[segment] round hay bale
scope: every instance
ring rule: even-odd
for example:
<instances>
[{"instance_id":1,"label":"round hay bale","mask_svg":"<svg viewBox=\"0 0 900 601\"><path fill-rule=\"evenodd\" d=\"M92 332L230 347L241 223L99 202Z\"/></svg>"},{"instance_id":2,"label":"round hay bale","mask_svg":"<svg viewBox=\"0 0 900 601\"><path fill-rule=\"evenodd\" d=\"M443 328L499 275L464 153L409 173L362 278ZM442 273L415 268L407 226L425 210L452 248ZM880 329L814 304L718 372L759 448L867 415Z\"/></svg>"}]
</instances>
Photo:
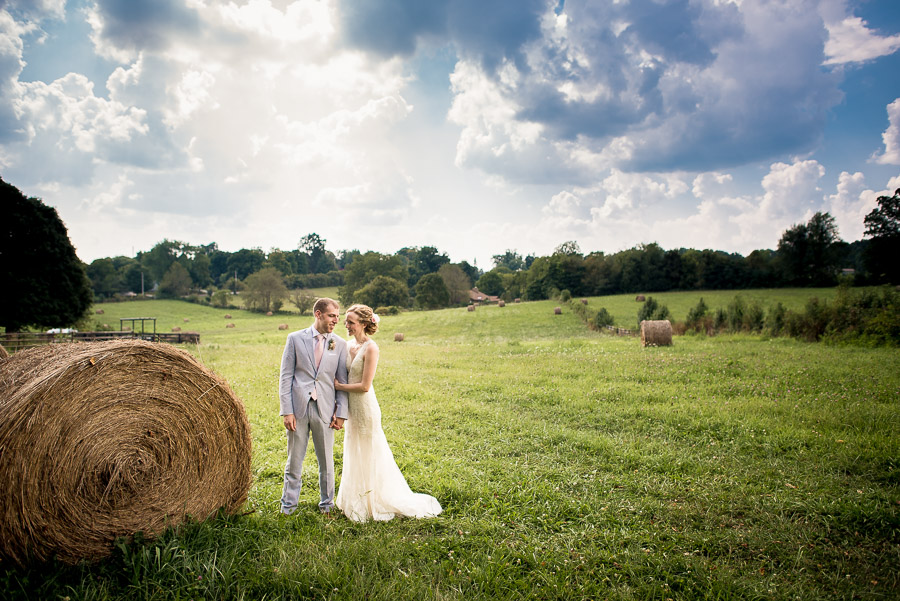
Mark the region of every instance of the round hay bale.
<instances>
[{"instance_id":1,"label":"round hay bale","mask_svg":"<svg viewBox=\"0 0 900 601\"><path fill-rule=\"evenodd\" d=\"M558 306L554 308L554 313L555 315L559 315L562 314L562 310L561 307Z\"/></svg>"},{"instance_id":2,"label":"round hay bale","mask_svg":"<svg viewBox=\"0 0 900 601\"><path fill-rule=\"evenodd\" d=\"M183 322L186 323L187 323L191 320L188 318L183 318Z\"/></svg>"},{"instance_id":3,"label":"round hay bale","mask_svg":"<svg viewBox=\"0 0 900 601\"><path fill-rule=\"evenodd\" d=\"M583 305L587 305L588 303L588 299L584 298L581 298L580 301Z\"/></svg>"},{"instance_id":4,"label":"round hay bale","mask_svg":"<svg viewBox=\"0 0 900 601\"><path fill-rule=\"evenodd\" d=\"M521 299L519 298L515 298L514 301L516 303L520 303L521 301Z\"/></svg>"},{"instance_id":5,"label":"round hay bale","mask_svg":"<svg viewBox=\"0 0 900 601\"><path fill-rule=\"evenodd\" d=\"M95 312L95 314L100 315L104 314L104 310L102 309L97 309Z\"/></svg>"},{"instance_id":6,"label":"round hay bale","mask_svg":"<svg viewBox=\"0 0 900 601\"><path fill-rule=\"evenodd\" d=\"M404 339L404 334L402 333L395 333L394 336L394 341L397 342L402 342Z\"/></svg>"},{"instance_id":7,"label":"round hay bale","mask_svg":"<svg viewBox=\"0 0 900 601\"><path fill-rule=\"evenodd\" d=\"M289 328L288 324L281 324L278 326L278 330L288 330Z\"/></svg>"},{"instance_id":8,"label":"round hay bale","mask_svg":"<svg viewBox=\"0 0 900 601\"><path fill-rule=\"evenodd\" d=\"M638 302L645 302L646 300L645 296L643 295L638 295L635 297L635 301Z\"/></svg>"},{"instance_id":9,"label":"round hay bale","mask_svg":"<svg viewBox=\"0 0 900 601\"><path fill-rule=\"evenodd\" d=\"M273 316L273 312L271 311L267 311L266 314L266 316Z\"/></svg>"},{"instance_id":10,"label":"round hay bale","mask_svg":"<svg viewBox=\"0 0 900 601\"><path fill-rule=\"evenodd\" d=\"M181 332L181 327L177 326L174 326L171 331L174 332Z\"/></svg>"},{"instance_id":11,"label":"round hay bale","mask_svg":"<svg viewBox=\"0 0 900 601\"><path fill-rule=\"evenodd\" d=\"M2 344L0 344L0 359L4 359L9 357L9 355L8 351L4 348Z\"/></svg>"},{"instance_id":12,"label":"round hay bale","mask_svg":"<svg viewBox=\"0 0 900 601\"><path fill-rule=\"evenodd\" d=\"M139 530L149 539L189 519L206 520L222 508L230 515L243 509L251 482L251 439L248 421L242 404L227 383L186 352L169 345L136 340L111 341L48 345L22 351L3 362L0 379L0 556L22 565L55 557L66 563L100 559L110 554L116 537L130 537Z\"/></svg>"},{"instance_id":13,"label":"round hay bale","mask_svg":"<svg viewBox=\"0 0 900 601\"><path fill-rule=\"evenodd\" d=\"M225 314L224 317L226 319L231 319L232 317L232 315L230 314Z\"/></svg>"},{"instance_id":14,"label":"round hay bale","mask_svg":"<svg viewBox=\"0 0 900 601\"><path fill-rule=\"evenodd\" d=\"M467 311L472 312L476 311L475 310L475 306L474 304L470 304L467 308Z\"/></svg>"},{"instance_id":15,"label":"round hay bale","mask_svg":"<svg viewBox=\"0 0 900 601\"><path fill-rule=\"evenodd\" d=\"M673 332L670 320L643 320L640 325L642 347L653 346L671 346L673 343Z\"/></svg>"},{"instance_id":16,"label":"round hay bale","mask_svg":"<svg viewBox=\"0 0 900 601\"><path fill-rule=\"evenodd\" d=\"M498 303L498 307L505 307L506 304L504 300L499 300Z\"/></svg>"},{"instance_id":17,"label":"round hay bale","mask_svg":"<svg viewBox=\"0 0 900 601\"><path fill-rule=\"evenodd\" d=\"M226 328L234 328L235 326L236 325L232 322L227 324L226 323Z\"/></svg>"}]
</instances>

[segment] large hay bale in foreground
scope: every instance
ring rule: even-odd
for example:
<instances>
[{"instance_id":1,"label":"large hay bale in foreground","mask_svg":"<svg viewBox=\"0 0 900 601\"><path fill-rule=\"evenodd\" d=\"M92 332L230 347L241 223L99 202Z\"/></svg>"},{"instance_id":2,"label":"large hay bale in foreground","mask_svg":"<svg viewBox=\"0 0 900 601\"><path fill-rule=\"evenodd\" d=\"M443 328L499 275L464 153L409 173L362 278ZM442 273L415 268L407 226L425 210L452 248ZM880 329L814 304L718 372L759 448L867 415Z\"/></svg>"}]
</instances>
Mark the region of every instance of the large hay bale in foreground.
<instances>
[{"instance_id":1,"label":"large hay bale in foreground","mask_svg":"<svg viewBox=\"0 0 900 601\"><path fill-rule=\"evenodd\" d=\"M669 320L645 320L640 323L641 335L641 342L643 347L652 346L669 346L673 344L673 333L671 324Z\"/></svg>"},{"instance_id":2,"label":"large hay bale in foreground","mask_svg":"<svg viewBox=\"0 0 900 601\"><path fill-rule=\"evenodd\" d=\"M57 557L66 563L99 559L111 553L114 539L141 531L149 538L190 518L204 521L220 509L233 514L243 507L251 482L251 442L249 424L242 404L225 381L203 366L193 356L170 345L131 340L49 345L21 351L0 364L0 556L21 564Z\"/></svg>"}]
</instances>

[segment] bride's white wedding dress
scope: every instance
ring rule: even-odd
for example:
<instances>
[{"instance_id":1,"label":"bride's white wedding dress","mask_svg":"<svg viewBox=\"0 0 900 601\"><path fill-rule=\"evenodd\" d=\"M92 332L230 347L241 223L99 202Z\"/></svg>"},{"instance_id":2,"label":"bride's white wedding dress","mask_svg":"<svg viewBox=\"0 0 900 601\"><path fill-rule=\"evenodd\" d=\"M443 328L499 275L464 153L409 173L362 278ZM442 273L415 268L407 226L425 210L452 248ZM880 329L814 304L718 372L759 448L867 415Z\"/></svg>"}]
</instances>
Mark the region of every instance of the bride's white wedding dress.
<instances>
[{"instance_id":1,"label":"bride's white wedding dress","mask_svg":"<svg viewBox=\"0 0 900 601\"><path fill-rule=\"evenodd\" d=\"M381 413L373 386L369 391L364 393L349 392L349 418L345 423L343 465L340 485L335 504L351 520L361 522L369 520L389 520L395 517L404 516L421 518L437 516L443 509L433 496L412 492L396 464L381 425ZM365 348L372 341L366 341L358 348L349 368L349 384L361 382L365 361Z\"/></svg>"}]
</instances>

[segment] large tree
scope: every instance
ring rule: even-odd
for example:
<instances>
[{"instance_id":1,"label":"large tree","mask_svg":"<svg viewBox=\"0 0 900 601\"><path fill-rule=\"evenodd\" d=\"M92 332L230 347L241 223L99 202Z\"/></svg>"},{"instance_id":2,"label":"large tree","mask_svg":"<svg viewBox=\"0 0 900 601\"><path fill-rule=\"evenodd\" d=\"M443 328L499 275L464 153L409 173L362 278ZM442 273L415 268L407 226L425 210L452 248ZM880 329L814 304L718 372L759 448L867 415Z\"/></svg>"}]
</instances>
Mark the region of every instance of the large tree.
<instances>
[{"instance_id":1,"label":"large tree","mask_svg":"<svg viewBox=\"0 0 900 601\"><path fill-rule=\"evenodd\" d=\"M872 238L865 252L865 260L866 268L876 280L894 283L900 283L900 262L897 258L900 254L900 188L891 196L879 196L876 201L878 206L867 215L864 220L866 236Z\"/></svg>"},{"instance_id":2,"label":"large tree","mask_svg":"<svg viewBox=\"0 0 900 601\"><path fill-rule=\"evenodd\" d=\"M245 290L243 294L248 309L266 312L279 310L288 294L282 275L275 267L266 267L246 277L245 283Z\"/></svg>"},{"instance_id":3,"label":"large tree","mask_svg":"<svg viewBox=\"0 0 900 601\"><path fill-rule=\"evenodd\" d=\"M440 275L436 273L431 273L423 276L417 283L414 290L415 296L415 301L417 306L428 309L434 309L447 306L450 298L449 292Z\"/></svg>"},{"instance_id":4,"label":"large tree","mask_svg":"<svg viewBox=\"0 0 900 601\"><path fill-rule=\"evenodd\" d=\"M836 260L835 245L839 240L837 228L834 218L828 213L817 212L806 224L796 224L784 232L778 244L778 261L785 280L793 284L820 286L832 284L836 276ZM723 288L728 284L717 286L704 286Z\"/></svg>"},{"instance_id":5,"label":"large tree","mask_svg":"<svg viewBox=\"0 0 900 601\"><path fill-rule=\"evenodd\" d=\"M406 306L408 303L409 293L405 282L390 277L379 275L366 285L355 292L353 301L363 303L375 308L386 306Z\"/></svg>"},{"instance_id":6,"label":"large tree","mask_svg":"<svg viewBox=\"0 0 900 601\"><path fill-rule=\"evenodd\" d=\"M339 288L340 300L346 305L356 300L356 292L369 284L378 276L384 276L402 282L408 295L406 284L408 277L408 269L401 258L396 255L387 255L370 251L355 258L344 270L344 285ZM407 304L403 303L386 303L389 304Z\"/></svg>"},{"instance_id":7,"label":"large tree","mask_svg":"<svg viewBox=\"0 0 900 601\"><path fill-rule=\"evenodd\" d=\"M453 305L465 304L468 300L468 293L472 286L472 283L467 274L457 264L445 264L440 267L438 274L442 279L449 294L449 303Z\"/></svg>"},{"instance_id":8,"label":"large tree","mask_svg":"<svg viewBox=\"0 0 900 601\"><path fill-rule=\"evenodd\" d=\"M68 237L66 228L55 209L44 204L40 199L27 197L16 188L0 179L0 208L4 217L0 222L0 280L4 287L4 293L0 295L0 324L9 332L30 326L47 327L62 327L72 325L89 311L93 298L90 281Z\"/></svg>"}]
</instances>

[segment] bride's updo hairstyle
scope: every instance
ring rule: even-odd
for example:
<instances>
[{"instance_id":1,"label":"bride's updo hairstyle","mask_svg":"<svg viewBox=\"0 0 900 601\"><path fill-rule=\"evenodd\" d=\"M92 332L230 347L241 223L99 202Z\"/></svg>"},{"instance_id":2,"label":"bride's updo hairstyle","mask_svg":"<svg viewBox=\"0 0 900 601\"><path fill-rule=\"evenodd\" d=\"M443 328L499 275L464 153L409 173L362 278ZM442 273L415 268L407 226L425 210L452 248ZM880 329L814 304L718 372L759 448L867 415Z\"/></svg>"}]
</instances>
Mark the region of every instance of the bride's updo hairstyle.
<instances>
[{"instance_id":1,"label":"bride's updo hairstyle","mask_svg":"<svg viewBox=\"0 0 900 601\"><path fill-rule=\"evenodd\" d=\"M378 327L377 323L375 319L373 310L369 306L362 304L354 304L347 309L346 313L354 313L364 327L364 332L368 335L372 335L377 331Z\"/></svg>"}]
</instances>

